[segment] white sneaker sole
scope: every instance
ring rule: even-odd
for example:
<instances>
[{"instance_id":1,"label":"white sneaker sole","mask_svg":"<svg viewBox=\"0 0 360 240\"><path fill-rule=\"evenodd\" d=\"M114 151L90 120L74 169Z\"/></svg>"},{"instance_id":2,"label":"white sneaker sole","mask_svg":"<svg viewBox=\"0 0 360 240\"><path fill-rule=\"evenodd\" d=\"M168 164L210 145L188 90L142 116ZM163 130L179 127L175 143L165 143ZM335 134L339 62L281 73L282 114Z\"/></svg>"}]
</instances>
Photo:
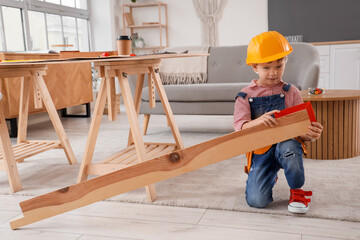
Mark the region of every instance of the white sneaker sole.
<instances>
[{"instance_id":1,"label":"white sneaker sole","mask_svg":"<svg viewBox=\"0 0 360 240\"><path fill-rule=\"evenodd\" d=\"M299 207L288 205L288 211L294 213L301 213L303 214L308 212L309 208L310 207L303 207L305 206Z\"/></svg>"}]
</instances>

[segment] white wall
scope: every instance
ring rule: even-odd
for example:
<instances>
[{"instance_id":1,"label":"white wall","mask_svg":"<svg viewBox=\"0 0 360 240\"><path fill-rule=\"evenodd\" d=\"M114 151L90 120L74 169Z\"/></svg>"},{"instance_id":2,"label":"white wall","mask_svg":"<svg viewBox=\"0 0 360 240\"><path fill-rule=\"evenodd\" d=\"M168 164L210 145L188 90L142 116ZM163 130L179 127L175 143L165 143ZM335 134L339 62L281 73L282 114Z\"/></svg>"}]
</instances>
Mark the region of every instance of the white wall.
<instances>
[{"instance_id":1,"label":"white wall","mask_svg":"<svg viewBox=\"0 0 360 240\"><path fill-rule=\"evenodd\" d=\"M219 22L218 28L219 34L219 46L240 45L246 45L250 42L251 38L257 35L262 32L268 31L268 9L267 0L228 0L223 13L222 18Z\"/></svg>"},{"instance_id":2,"label":"white wall","mask_svg":"<svg viewBox=\"0 0 360 240\"><path fill-rule=\"evenodd\" d=\"M90 0L90 23L91 29L90 27L91 35L91 51L104 51L115 50L115 41L113 40L115 37L115 19L114 12L115 4L114 0Z\"/></svg>"},{"instance_id":3,"label":"white wall","mask_svg":"<svg viewBox=\"0 0 360 240\"><path fill-rule=\"evenodd\" d=\"M246 45L252 37L260 33L268 30L267 0L228 0L218 26L219 36L219 46L236 45ZM117 35L122 34L122 28L121 5L124 3L130 3L130 0L90 0L92 32L92 51L115 50L116 48L115 39ZM188 46L201 44L201 24L200 20L197 16L193 4L193 0L164 0L168 5L169 46ZM139 22L146 21L157 21L157 12L156 8L144 8L138 9L134 13L134 20ZM152 46L159 42L159 35L156 30L139 30L139 35L143 37L148 46ZM136 19L135 13L138 14Z\"/></svg>"}]
</instances>

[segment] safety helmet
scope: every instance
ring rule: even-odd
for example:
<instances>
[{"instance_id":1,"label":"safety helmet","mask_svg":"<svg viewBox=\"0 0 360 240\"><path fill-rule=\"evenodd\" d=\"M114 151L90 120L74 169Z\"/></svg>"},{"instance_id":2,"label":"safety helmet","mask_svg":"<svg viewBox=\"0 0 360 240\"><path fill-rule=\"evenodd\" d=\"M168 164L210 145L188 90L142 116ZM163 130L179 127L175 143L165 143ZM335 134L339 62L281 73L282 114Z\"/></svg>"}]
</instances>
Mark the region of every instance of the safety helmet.
<instances>
[{"instance_id":1,"label":"safety helmet","mask_svg":"<svg viewBox=\"0 0 360 240\"><path fill-rule=\"evenodd\" d=\"M291 53L293 49L284 36L279 33L275 31L268 31L270 32L265 32L258 35L251 39L247 49L247 57L246 62L249 66L254 63L264 63L273 61L284 57Z\"/></svg>"}]
</instances>

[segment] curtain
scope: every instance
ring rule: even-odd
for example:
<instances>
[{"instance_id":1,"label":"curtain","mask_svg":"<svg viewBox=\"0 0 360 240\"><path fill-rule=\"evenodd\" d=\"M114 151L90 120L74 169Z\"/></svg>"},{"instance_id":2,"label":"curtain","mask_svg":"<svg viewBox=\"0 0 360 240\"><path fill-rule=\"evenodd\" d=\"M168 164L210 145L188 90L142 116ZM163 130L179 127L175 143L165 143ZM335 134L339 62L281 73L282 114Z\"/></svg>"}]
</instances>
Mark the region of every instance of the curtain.
<instances>
[{"instance_id":1,"label":"curtain","mask_svg":"<svg viewBox=\"0 0 360 240\"><path fill-rule=\"evenodd\" d=\"M196 12L202 23L202 45L218 46L218 22L221 18L223 10L228 0L193 0L193 2Z\"/></svg>"}]
</instances>

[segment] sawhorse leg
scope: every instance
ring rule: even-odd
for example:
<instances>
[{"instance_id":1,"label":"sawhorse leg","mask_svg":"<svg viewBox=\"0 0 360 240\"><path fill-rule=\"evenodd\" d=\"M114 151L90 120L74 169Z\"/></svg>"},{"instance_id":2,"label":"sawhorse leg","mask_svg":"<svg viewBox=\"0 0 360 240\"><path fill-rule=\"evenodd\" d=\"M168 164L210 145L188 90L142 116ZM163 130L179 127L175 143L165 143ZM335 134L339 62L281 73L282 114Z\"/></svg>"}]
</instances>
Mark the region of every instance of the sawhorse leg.
<instances>
[{"instance_id":1,"label":"sawhorse leg","mask_svg":"<svg viewBox=\"0 0 360 240\"><path fill-rule=\"evenodd\" d=\"M87 139L86 148L85 146L84 154L80 168L80 169L77 181L79 183L87 179L88 175L87 170L88 165L91 164L92 159L99 130L104 110L106 98L106 89L105 85L107 80L109 79L104 78L101 82L98 94L96 101L93 115Z\"/></svg>"},{"instance_id":2,"label":"sawhorse leg","mask_svg":"<svg viewBox=\"0 0 360 240\"><path fill-rule=\"evenodd\" d=\"M144 144L138 122L138 112L135 108L133 99L131 95L131 91L127 77L122 74L124 73L116 69L116 74L118 78L125 106L128 119L130 126L131 138L129 138L129 142L133 142L134 143L138 158L139 163L146 161L146 152ZM153 184L145 186L148 197L150 201L154 201L156 198L156 193L155 188ZM144 77L142 75L137 79L141 81L140 83L137 83L137 89L139 92L139 86L142 85ZM137 99L142 95L137 93ZM139 99L136 100L139 101Z\"/></svg>"},{"instance_id":3,"label":"sawhorse leg","mask_svg":"<svg viewBox=\"0 0 360 240\"><path fill-rule=\"evenodd\" d=\"M73 151L71 147L68 139L55 107L48 90L44 80L41 74L37 73L36 72L33 76L34 83L39 87L39 90L44 103L50 118L57 134L66 155L68 160L69 164L75 164L77 163L74 152Z\"/></svg>"},{"instance_id":4,"label":"sawhorse leg","mask_svg":"<svg viewBox=\"0 0 360 240\"><path fill-rule=\"evenodd\" d=\"M22 186L18 170L13 151L12 145L10 140L5 118L2 109L2 105L0 102L0 148L2 155L2 160L3 158L2 165L0 161L0 169L5 170L7 174L11 190L14 193L22 189Z\"/></svg>"}]
</instances>

